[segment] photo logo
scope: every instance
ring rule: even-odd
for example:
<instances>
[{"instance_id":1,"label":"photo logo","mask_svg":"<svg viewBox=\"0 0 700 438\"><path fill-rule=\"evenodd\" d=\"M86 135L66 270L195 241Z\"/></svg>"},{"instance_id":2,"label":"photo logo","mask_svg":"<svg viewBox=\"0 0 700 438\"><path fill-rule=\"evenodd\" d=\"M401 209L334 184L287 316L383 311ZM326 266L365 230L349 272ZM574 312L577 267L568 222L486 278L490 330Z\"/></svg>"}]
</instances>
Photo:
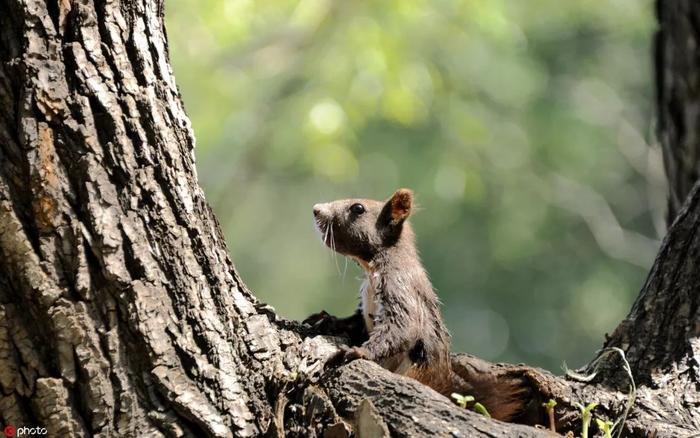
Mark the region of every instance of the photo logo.
<instances>
[{"instance_id":1,"label":"photo logo","mask_svg":"<svg viewBox=\"0 0 700 438\"><path fill-rule=\"evenodd\" d=\"M45 435L47 434L47 429L42 427L28 427L24 426L17 428L12 425L8 425L3 430L5 437L9 438L14 437Z\"/></svg>"}]
</instances>

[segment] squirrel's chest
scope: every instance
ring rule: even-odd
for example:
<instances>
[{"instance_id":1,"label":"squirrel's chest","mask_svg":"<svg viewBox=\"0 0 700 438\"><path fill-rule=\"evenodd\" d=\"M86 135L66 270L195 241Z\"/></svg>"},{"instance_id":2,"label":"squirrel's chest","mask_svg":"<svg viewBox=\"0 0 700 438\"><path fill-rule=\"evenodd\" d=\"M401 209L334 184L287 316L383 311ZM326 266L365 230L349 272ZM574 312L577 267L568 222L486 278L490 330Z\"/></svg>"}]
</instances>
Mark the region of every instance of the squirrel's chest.
<instances>
[{"instance_id":1,"label":"squirrel's chest","mask_svg":"<svg viewBox=\"0 0 700 438\"><path fill-rule=\"evenodd\" d=\"M376 290L380 279L378 273L374 273L368 275L361 287L360 291L362 314L368 334L374 329L374 320L382 311L382 307L381 303L378 299Z\"/></svg>"}]
</instances>

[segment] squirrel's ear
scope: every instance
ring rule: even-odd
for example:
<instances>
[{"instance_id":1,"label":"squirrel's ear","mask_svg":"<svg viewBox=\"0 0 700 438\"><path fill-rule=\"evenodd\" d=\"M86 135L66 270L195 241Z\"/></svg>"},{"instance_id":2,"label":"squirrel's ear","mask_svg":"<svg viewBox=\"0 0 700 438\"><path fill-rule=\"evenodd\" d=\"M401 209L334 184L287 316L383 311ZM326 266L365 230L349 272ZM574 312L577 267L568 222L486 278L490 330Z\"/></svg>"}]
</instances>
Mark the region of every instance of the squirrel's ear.
<instances>
[{"instance_id":1,"label":"squirrel's ear","mask_svg":"<svg viewBox=\"0 0 700 438\"><path fill-rule=\"evenodd\" d=\"M400 224L407 219L411 213L413 205L413 193L410 189L402 188L397 190L387 202L385 205L384 210L387 214L390 224L395 226Z\"/></svg>"}]
</instances>

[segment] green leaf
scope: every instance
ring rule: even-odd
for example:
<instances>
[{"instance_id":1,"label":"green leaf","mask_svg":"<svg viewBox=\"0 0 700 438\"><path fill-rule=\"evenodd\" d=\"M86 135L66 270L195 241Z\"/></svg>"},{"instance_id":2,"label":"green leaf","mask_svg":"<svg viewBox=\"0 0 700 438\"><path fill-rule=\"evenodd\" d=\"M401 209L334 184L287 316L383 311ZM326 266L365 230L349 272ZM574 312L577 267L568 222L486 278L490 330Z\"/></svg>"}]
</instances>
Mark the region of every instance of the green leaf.
<instances>
[{"instance_id":1,"label":"green leaf","mask_svg":"<svg viewBox=\"0 0 700 438\"><path fill-rule=\"evenodd\" d=\"M474 405L474 411L480 414L490 418L491 416L485 406L478 402L477 401Z\"/></svg>"},{"instance_id":2,"label":"green leaf","mask_svg":"<svg viewBox=\"0 0 700 438\"><path fill-rule=\"evenodd\" d=\"M463 408L466 408L467 404L474 401L475 400L473 396L467 395L462 395L458 393L452 393L451 396L456 402L457 404Z\"/></svg>"}]
</instances>

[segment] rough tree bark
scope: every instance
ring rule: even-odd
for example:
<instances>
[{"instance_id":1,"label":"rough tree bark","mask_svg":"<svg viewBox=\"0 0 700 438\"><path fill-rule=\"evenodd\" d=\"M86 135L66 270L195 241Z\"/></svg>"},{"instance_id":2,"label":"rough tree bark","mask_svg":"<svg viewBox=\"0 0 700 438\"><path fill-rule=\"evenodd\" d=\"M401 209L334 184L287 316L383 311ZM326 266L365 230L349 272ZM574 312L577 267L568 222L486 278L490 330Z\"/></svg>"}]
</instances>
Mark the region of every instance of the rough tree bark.
<instances>
[{"instance_id":1,"label":"rough tree bark","mask_svg":"<svg viewBox=\"0 0 700 438\"><path fill-rule=\"evenodd\" d=\"M547 432L528 426L496 422L460 408L420 383L392 374L367 361L357 361L337 369L324 370L324 363L340 340L319 335L306 326L278 318L272 309L257 301L235 272L220 229L197 183L193 153L194 139L169 66L161 0L4 0L0 10L0 426L44 426L50 436L322 436L346 436L351 429L366 437L390 433L397 436L540 436ZM684 436L700 429L697 350L700 237L700 190L694 190L675 221L633 309L605 344L625 350L640 389L624 430L628 436ZM593 382L582 382L521 365L494 365L466 355L455 355L455 368L467 379L473 372L521 382L532 394L523 422L545 424L542 402L555 398L558 430L578 430L581 421L574 403L599 402L598 415L614 420L624 411L628 383L618 360L603 361ZM682 199L696 179L669 165L679 155L688 163L690 139L680 142L671 122L661 122L667 165L675 196ZM673 123L697 116L697 93L684 93L669 101L660 89L660 112L669 111ZM681 21L700 16L694 2L660 1L662 27L672 15ZM697 81L695 68L667 68L664 82ZM660 37L661 53L673 53L679 40ZM661 56L663 69L678 58ZM699 26L687 26L685 31L696 36Z\"/></svg>"},{"instance_id":2,"label":"rough tree bark","mask_svg":"<svg viewBox=\"0 0 700 438\"><path fill-rule=\"evenodd\" d=\"M669 184L669 195L667 219L670 225L700 175L700 112L697 107L700 97L700 6L694 0L658 0L656 5L659 27L654 41L658 124L657 129L658 138L662 148L666 172Z\"/></svg>"}]
</instances>

